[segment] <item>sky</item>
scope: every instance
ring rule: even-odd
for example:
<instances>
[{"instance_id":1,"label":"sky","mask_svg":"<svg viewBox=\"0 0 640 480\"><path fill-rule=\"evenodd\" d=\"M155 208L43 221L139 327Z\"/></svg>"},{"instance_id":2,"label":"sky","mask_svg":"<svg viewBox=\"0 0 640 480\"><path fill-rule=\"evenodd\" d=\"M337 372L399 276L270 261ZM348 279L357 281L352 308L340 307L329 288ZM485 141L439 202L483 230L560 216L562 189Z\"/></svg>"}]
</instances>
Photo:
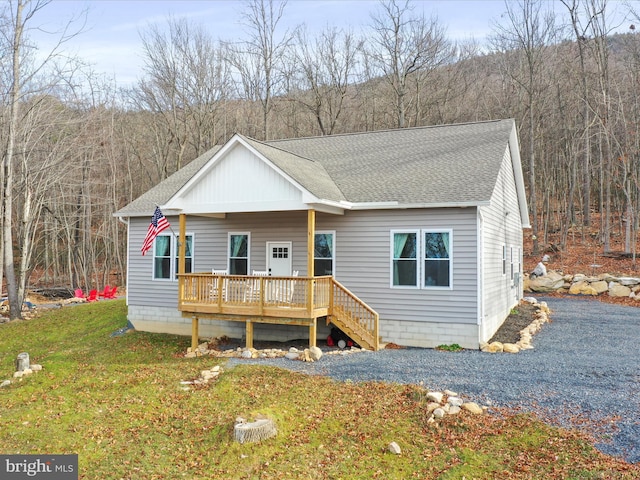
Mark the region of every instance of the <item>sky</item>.
<instances>
[{"instance_id":1,"label":"sky","mask_svg":"<svg viewBox=\"0 0 640 480\"><path fill-rule=\"evenodd\" d=\"M95 72L117 80L118 86L131 86L142 76L143 61L140 33L151 24L166 25L169 18L185 18L194 23L205 26L213 38L231 41L241 39L244 32L240 19L245 3L239 0L203 0L195 1L163 0L54 0L32 21L40 30L31 32L35 40L45 52L48 42L53 43L53 36L45 35L42 31L55 31L68 24L69 20L80 15L83 10L87 10L86 25L83 32L64 45L65 49L92 64ZM448 37L453 40L463 40L474 38L482 42L490 32L492 21L499 20L505 9L504 0L413 0L416 9L424 11L427 17L435 15L447 31ZM357 33L371 22L371 14L380 4L374 0L289 0L282 21L290 29L304 22L312 33L328 26L351 29Z\"/></svg>"}]
</instances>

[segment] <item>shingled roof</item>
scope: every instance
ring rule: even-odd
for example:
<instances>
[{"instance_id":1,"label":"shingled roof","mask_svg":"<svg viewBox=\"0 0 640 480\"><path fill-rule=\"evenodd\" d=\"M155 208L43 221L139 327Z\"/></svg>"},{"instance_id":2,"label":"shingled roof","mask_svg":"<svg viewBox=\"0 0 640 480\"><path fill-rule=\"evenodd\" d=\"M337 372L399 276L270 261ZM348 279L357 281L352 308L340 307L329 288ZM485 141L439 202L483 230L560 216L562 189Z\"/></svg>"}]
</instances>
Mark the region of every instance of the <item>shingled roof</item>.
<instances>
[{"instance_id":1,"label":"shingled roof","mask_svg":"<svg viewBox=\"0 0 640 480\"><path fill-rule=\"evenodd\" d=\"M500 167L515 125L513 119L460 124L412 128L262 142L240 136L249 145L319 199L336 202L365 203L392 202L401 205L478 205L489 201L496 183ZM116 213L117 216L148 215L155 205L162 205L180 190L222 147L215 147Z\"/></svg>"}]
</instances>

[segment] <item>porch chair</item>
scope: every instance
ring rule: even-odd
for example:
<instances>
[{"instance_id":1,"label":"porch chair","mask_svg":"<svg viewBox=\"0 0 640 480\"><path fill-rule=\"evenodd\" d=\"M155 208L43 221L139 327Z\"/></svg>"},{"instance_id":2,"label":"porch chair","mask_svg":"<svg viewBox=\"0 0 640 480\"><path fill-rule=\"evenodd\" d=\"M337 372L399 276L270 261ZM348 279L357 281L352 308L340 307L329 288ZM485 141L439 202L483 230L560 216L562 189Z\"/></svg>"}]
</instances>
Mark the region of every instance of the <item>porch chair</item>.
<instances>
[{"instance_id":1,"label":"porch chair","mask_svg":"<svg viewBox=\"0 0 640 480\"><path fill-rule=\"evenodd\" d=\"M113 286L108 293L105 293L104 298L107 299L114 299L116 298L117 290L117 286Z\"/></svg>"},{"instance_id":2,"label":"porch chair","mask_svg":"<svg viewBox=\"0 0 640 480\"><path fill-rule=\"evenodd\" d=\"M261 280L254 278L249 280L245 294L245 301L256 302L259 300L260 294L260 288ZM269 271L264 271L252 270L252 277L269 277Z\"/></svg>"},{"instance_id":3,"label":"porch chair","mask_svg":"<svg viewBox=\"0 0 640 480\"><path fill-rule=\"evenodd\" d=\"M98 297L101 298L108 298L108 296L111 290L111 288L109 285L105 285L104 290L100 292L98 292Z\"/></svg>"},{"instance_id":4,"label":"porch chair","mask_svg":"<svg viewBox=\"0 0 640 480\"><path fill-rule=\"evenodd\" d=\"M216 277L213 280L210 292L210 299L216 301L217 301L218 294L219 288L218 281L222 281L222 288L223 290L222 295L224 300L226 297L226 287L224 279L220 279ZM228 270L226 269L217 270L212 268L212 275L216 275L223 276L228 275Z\"/></svg>"},{"instance_id":5,"label":"porch chair","mask_svg":"<svg viewBox=\"0 0 640 480\"><path fill-rule=\"evenodd\" d=\"M74 290L74 298L78 298L81 299L85 298L83 291L81 288L79 288Z\"/></svg>"},{"instance_id":6,"label":"porch chair","mask_svg":"<svg viewBox=\"0 0 640 480\"><path fill-rule=\"evenodd\" d=\"M86 297L85 297L87 302L99 301L98 300L98 293L97 289L92 289Z\"/></svg>"}]
</instances>

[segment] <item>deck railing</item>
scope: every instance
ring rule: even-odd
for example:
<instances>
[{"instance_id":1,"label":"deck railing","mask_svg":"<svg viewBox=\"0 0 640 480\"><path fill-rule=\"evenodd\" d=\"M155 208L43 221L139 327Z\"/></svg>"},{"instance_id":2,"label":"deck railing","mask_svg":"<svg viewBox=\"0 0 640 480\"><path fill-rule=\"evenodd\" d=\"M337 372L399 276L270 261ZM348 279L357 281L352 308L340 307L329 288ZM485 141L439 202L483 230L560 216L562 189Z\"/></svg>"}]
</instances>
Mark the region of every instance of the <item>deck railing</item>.
<instances>
[{"instance_id":1,"label":"deck railing","mask_svg":"<svg viewBox=\"0 0 640 480\"><path fill-rule=\"evenodd\" d=\"M179 291L178 308L183 314L223 316L227 319L247 317L256 317L280 319L313 319L325 316L348 334L356 341L367 348L378 349L378 314L338 282L331 276L312 277L223 275L206 273L179 274Z\"/></svg>"},{"instance_id":2,"label":"deck railing","mask_svg":"<svg viewBox=\"0 0 640 480\"><path fill-rule=\"evenodd\" d=\"M206 273L179 274L179 292L178 309L184 312L238 314L244 315L293 316L297 318L320 316L329 306L331 277L265 276L221 275Z\"/></svg>"}]
</instances>

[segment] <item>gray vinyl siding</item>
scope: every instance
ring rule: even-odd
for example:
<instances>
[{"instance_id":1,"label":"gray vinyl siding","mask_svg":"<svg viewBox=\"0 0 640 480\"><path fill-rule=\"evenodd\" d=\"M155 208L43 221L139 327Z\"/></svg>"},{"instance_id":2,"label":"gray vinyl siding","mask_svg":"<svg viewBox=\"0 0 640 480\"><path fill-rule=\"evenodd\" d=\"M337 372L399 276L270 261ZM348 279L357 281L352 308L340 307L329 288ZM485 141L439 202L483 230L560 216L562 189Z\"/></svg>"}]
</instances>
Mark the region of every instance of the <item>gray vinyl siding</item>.
<instances>
[{"instance_id":1,"label":"gray vinyl siding","mask_svg":"<svg viewBox=\"0 0 640 480\"><path fill-rule=\"evenodd\" d=\"M476 211L473 207L455 209L356 211L340 215L316 214L316 230L335 230L336 278L380 314L381 324L387 319L402 321L475 324L477 320ZM194 271L209 271L213 268L226 268L228 232L251 232L250 269L263 270L266 265L266 241L292 241L292 268L306 275L306 252L307 212L275 212L266 214L230 214L224 219L188 217L186 231L194 236ZM390 231L404 229L451 229L453 236L452 253L453 273L451 290L404 289L390 287ZM153 252L143 257L139 252L147 227L147 219L131 219L128 299L129 305L177 307L177 282L152 279ZM172 226L177 233L178 218L169 217Z\"/></svg>"},{"instance_id":2,"label":"gray vinyl siding","mask_svg":"<svg viewBox=\"0 0 640 480\"><path fill-rule=\"evenodd\" d=\"M300 275L306 275L306 256L307 212L275 212L267 214L228 214L225 219L189 216L185 227L188 234L193 234L194 272L210 272L212 268L227 269L228 232L248 232L250 236L249 270L264 270L266 266L266 241L292 241L292 269L300 271ZM148 219L132 218L130 222L128 301L129 305L141 305L173 307L177 309L177 281L153 280L153 252L149 251L144 257L139 250L147 231ZM174 231L178 234L178 217L168 217Z\"/></svg>"},{"instance_id":3,"label":"gray vinyl siding","mask_svg":"<svg viewBox=\"0 0 640 480\"><path fill-rule=\"evenodd\" d=\"M434 209L360 211L346 212L344 216L317 215L317 230L332 229L336 230L336 279L379 313L381 324L388 320L476 324L477 320L476 217L476 208ZM451 290L390 288L391 264L391 246L390 231L404 229L451 229L453 236L453 273Z\"/></svg>"},{"instance_id":4,"label":"gray vinyl siding","mask_svg":"<svg viewBox=\"0 0 640 480\"><path fill-rule=\"evenodd\" d=\"M499 327L508 315L511 308L517 304L522 295L521 286L517 289L513 284L510 273L510 255L512 247L518 247L521 257L523 244L522 224L518 209L518 202L509 150L506 149L498 179L489 206L481 208L483 223L483 253L482 257L484 274L483 288L484 300L484 315L480 334L482 342L488 340ZM502 259L502 247L507 246L507 261L506 272L503 276Z\"/></svg>"}]
</instances>

